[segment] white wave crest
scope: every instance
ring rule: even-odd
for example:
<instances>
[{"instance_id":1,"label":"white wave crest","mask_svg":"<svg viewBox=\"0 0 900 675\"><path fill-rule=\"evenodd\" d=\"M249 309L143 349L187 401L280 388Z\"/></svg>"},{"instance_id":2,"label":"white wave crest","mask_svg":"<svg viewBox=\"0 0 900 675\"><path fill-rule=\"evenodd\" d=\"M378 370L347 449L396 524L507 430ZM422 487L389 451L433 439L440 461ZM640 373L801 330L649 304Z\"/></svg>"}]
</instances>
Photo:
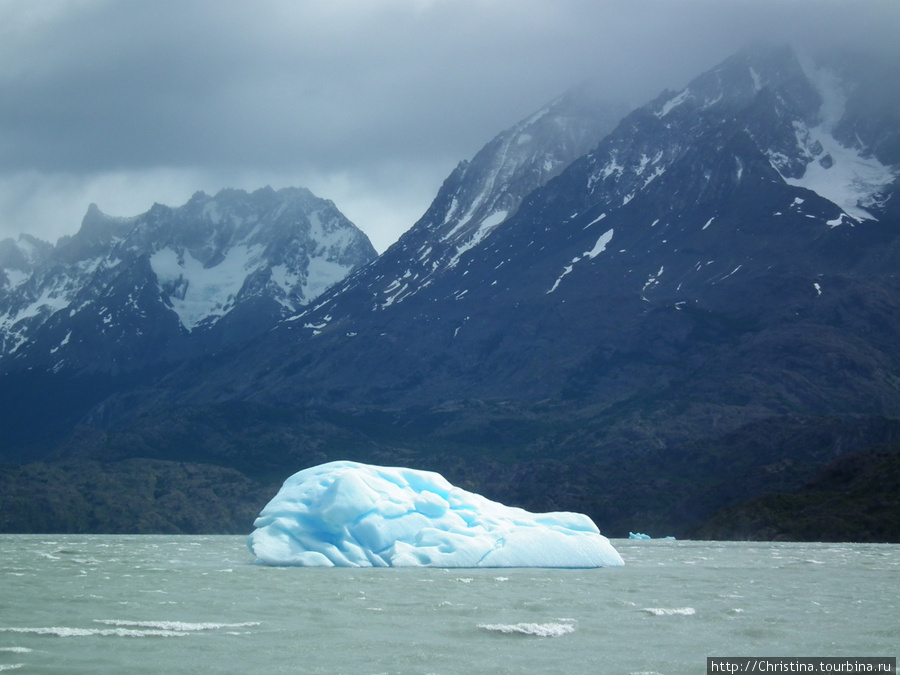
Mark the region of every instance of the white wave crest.
<instances>
[{"instance_id":1,"label":"white wave crest","mask_svg":"<svg viewBox=\"0 0 900 675\"><path fill-rule=\"evenodd\" d=\"M134 630L122 628L108 629L89 629L69 627L0 627L0 632L5 632L44 635L54 635L58 637L114 636L119 637L181 637L189 634L185 632L168 630Z\"/></svg>"},{"instance_id":2,"label":"white wave crest","mask_svg":"<svg viewBox=\"0 0 900 675\"><path fill-rule=\"evenodd\" d=\"M259 622L231 623L193 623L177 621L139 621L117 620L108 619L110 620L93 620L97 623L106 625L136 628L158 629L159 630L181 632L191 632L198 631L215 630L223 628L236 628L256 626L260 625Z\"/></svg>"},{"instance_id":3,"label":"white wave crest","mask_svg":"<svg viewBox=\"0 0 900 675\"><path fill-rule=\"evenodd\" d=\"M684 607L682 608L641 608L643 612L656 616L687 615L694 615L697 611L691 607Z\"/></svg>"},{"instance_id":4,"label":"white wave crest","mask_svg":"<svg viewBox=\"0 0 900 675\"><path fill-rule=\"evenodd\" d=\"M479 624L478 628L488 631L509 634L513 633L543 637L558 637L565 634L574 632L575 628L572 624L562 623L518 623L516 624Z\"/></svg>"}]
</instances>

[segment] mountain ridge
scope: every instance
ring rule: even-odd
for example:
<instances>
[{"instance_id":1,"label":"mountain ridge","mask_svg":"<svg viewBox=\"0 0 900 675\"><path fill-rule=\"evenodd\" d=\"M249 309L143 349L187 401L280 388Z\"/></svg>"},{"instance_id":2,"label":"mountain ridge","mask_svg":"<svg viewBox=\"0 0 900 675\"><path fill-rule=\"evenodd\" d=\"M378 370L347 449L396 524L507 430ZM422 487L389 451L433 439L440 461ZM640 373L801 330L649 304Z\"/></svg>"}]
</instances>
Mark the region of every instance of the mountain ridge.
<instances>
[{"instance_id":1,"label":"mountain ridge","mask_svg":"<svg viewBox=\"0 0 900 675\"><path fill-rule=\"evenodd\" d=\"M827 199L786 182L773 162L771 148L762 149L747 129L758 119L760 104L769 115L786 119L785 131L772 141L777 149L792 145L796 162L808 160L797 142L793 122L813 123L821 103L809 86L799 100L806 101L800 109L781 106L781 101L762 87L750 101L740 123L717 118L719 132L711 133L710 123L696 123L689 96L673 107L677 94L666 94L630 115L596 150L580 158L563 173L527 196L515 215L498 224L477 248L456 256L441 278L429 280L429 297L404 314L414 315L417 334L430 325L445 326L441 346L425 347L411 359L394 350L370 361L398 360L400 373L410 373L431 354L446 353L450 338L464 338L474 293L485 301L507 292L502 311L515 313L516 302L529 301L531 310L545 305L542 295L555 295L542 311L556 312L594 286L583 279L604 278L615 294L594 292L599 301L628 304L636 318L651 307L680 311L698 304L686 291L704 294L700 312L717 311L734 302L731 293L754 295L728 282L735 275L746 275L753 256L767 256L790 274L794 252L768 251L767 236L780 235L785 226L797 229L791 247L803 240L818 242L809 255L827 256L805 272L807 292L818 297L819 276L831 255L840 254L851 234L829 223L860 223ZM351 301L342 313L334 304L313 306L275 332L279 335L300 331L315 341L329 340L337 352L347 349L348 335L356 339L362 326L369 331L363 337L371 343L390 336L398 296L409 303L413 300L404 288L405 261L398 262L393 276L384 275L380 297L372 284L365 291L383 300L362 310ZM622 145L633 139L655 138L663 153L670 152L681 163L654 166L646 148ZM627 257L626 266L642 265L644 271L623 270L630 280L611 279L599 264L617 256ZM688 133L678 144L665 139L672 134L656 114L681 115ZM753 87L752 67L742 63L741 96ZM680 253L664 243L671 236L683 237L686 244ZM339 376L322 368L309 378L318 382ZM572 234L548 238L548 221ZM284 337L282 343L306 349L306 338ZM699 112L710 115L705 105L715 95L699 98ZM331 297L347 301L346 289L337 286ZM713 213L716 201L731 204L728 211ZM398 338L406 351L417 349L408 338ZM353 362L352 349L334 364ZM791 53L792 73L804 72ZM763 205L757 184L768 185ZM637 133L647 121L657 131ZM503 281L505 271L513 269L515 281ZM656 250L657 262L651 262L644 250ZM483 257L495 261L489 269L479 263ZM741 220L772 225L740 226ZM273 339L264 349L283 349ZM303 357L285 353L288 364ZM405 389L402 378L395 378L397 391ZM361 272L373 277L378 264ZM345 381L363 364L354 363ZM395 251L410 253L399 241ZM428 394L421 388L409 397ZM357 275L351 283L364 286ZM408 318L399 325L414 325ZM488 326L493 318L481 317ZM563 343L567 335L554 336ZM645 226L632 225L639 218Z\"/></svg>"},{"instance_id":2,"label":"mountain ridge","mask_svg":"<svg viewBox=\"0 0 900 675\"><path fill-rule=\"evenodd\" d=\"M299 187L276 191L266 187L251 193L226 189L211 197L199 191L184 206L175 208L157 204L144 214L127 218L107 216L91 203L76 235L61 238L55 246L44 246L27 268L22 263L26 253L19 250L16 285L7 280L0 292L0 368L19 371L37 366L49 369L126 371L178 360L245 339L267 329L314 298L351 271L373 260L376 254L367 238L330 203ZM115 354L118 345L139 344L133 355ZM141 340L139 336L155 332L157 339ZM15 242L7 242L8 249L19 249ZM84 355L74 348L79 342Z\"/></svg>"},{"instance_id":3,"label":"mountain ridge","mask_svg":"<svg viewBox=\"0 0 900 675\"><path fill-rule=\"evenodd\" d=\"M826 77L787 47L750 48L630 113L552 175L537 172L547 158L540 153L509 156L540 141L533 125L552 120L553 105L509 128L448 177L425 216L386 251L263 334L189 360L132 390L114 392L81 421L94 431L58 445L57 456L120 461L135 457L171 462L198 461L239 470L261 482L316 462L343 459L437 469L474 491L533 510L571 509L586 512L614 535L658 527L681 537L723 507L766 490L799 490L819 464L896 438L900 408L900 279L900 209L895 198L900 166L892 160L900 119L888 106L861 104L886 98L855 66Z\"/></svg>"}]
</instances>

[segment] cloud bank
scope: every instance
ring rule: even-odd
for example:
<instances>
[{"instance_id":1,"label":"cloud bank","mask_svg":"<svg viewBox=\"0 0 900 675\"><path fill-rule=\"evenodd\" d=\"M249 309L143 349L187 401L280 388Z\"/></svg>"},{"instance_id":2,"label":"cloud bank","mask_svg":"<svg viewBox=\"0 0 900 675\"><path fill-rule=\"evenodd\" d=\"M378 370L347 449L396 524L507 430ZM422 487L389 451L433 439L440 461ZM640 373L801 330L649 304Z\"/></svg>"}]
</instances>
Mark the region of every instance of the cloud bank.
<instances>
[{"instance_id":1,"label":"cloud bank","mask_svg":"<svg viewBox=\"0 0 900 675\"><path fill-rule=\"evenodd\" d=\"M26 232L50 240L75 231L90 201L113 215L136 215L158 202L180 205L196 190L214 192L222 188L301 185L334 202L383 250L424 212L442 181L459 161L470 157L492 137L570 87L589 81L608 98L641 105L665 88L678 88L746 43L762 39L873 50L889 58L900 58L895 43L900 27L900 4L891 0L844 2L825 0L629 0L334 0L328 3L262 0L253 3L194 0L0 0L0 238Z\"/></svg>"}]
</instances>

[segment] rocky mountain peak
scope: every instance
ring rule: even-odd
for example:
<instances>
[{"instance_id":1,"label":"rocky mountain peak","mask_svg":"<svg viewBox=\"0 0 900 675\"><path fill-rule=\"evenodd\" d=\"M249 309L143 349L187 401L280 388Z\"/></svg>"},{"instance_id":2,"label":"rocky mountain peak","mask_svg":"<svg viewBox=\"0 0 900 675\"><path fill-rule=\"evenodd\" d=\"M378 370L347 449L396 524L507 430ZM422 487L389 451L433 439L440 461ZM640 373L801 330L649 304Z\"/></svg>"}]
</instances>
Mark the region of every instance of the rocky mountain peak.
<instances>
[{"instance_id":1,"label":"rocky mountain peak","mask_svg":"<svg viewBox=\"0 0 900 675\"><path fill-rule=\"evenodd\" d=\"M462 257L477 248L499 227L516 213L524 199L532 192L557 176L570 164L597 144L625 113L625 106L600 99L590 88L584 86L570 90L492 139L470 160L461 161L442 185L428 210L400 239L362 273L335 287L323 300L304 312L306 324L316 333L326 320L358 311L357 302L363 302L369 311L383 309L411 297L457 266ZM333 300L340 297L342 307L334 306Z\"/></svg>"},{"instance_id":2,"label":"rocky mountain peak","mask_svg":"<svg viewBox=\"0 0 900 675\"><path fill-rule=\"evenodd\" d=\"M242 339L269 328L286 315L297 311L330 286L377 255L367 238L329 202L304 189L273 190L269 187L249 194L241 190L224 190L211 197L199 191L184 205L177 208L156 204L145 214L128 218L110 217L91 204L76 235L62 238L41 263L14 271L13 264L24 259L21 246L11 247L4 257L6 283L0 291L0 368L17 369L51 361L61 368L131 369L156 360L173 361ZM108 351L100 347L114 338L121 343ZM127 349L127 363L115 356Z\"/></svg>"}]
</instances>

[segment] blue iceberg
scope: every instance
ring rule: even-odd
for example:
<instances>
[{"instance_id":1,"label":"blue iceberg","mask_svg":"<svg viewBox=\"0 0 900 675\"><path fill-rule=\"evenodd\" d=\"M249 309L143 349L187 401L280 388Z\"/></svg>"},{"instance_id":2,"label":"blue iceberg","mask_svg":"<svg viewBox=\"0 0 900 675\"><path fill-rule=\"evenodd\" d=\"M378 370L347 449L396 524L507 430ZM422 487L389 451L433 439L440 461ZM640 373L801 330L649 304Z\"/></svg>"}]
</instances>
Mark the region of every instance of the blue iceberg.
<instances>
[{"instance_id":1,"label":"blue iceberg","mask_svg":"<svg viewBox=\"0 0 900 675\"><path fill-rule=\"evenodd\" d=\"M313 467L292 475L254 521L255 530L248 538L248 546L259 563L271 565L364 567L528 567L583 568L624 565L622 558L587 515L568 512L534 514L520 508L510 507L454 486L437 473L410 469L381 467L341 460Z\"/></svg>"},{"instance_id":2,"label":"blue iceberg","mask_svg":"<svg viewBox=\"0 0 900 675\"><path fill-rule=\"evenodd\" d=\"M650 540L651 538L648 534L640 533L629 532L629 539L634 540ZM675 537L669 536L664 537L660 540L669 541L675 541Z\"/></svg>"}]
</instances>

